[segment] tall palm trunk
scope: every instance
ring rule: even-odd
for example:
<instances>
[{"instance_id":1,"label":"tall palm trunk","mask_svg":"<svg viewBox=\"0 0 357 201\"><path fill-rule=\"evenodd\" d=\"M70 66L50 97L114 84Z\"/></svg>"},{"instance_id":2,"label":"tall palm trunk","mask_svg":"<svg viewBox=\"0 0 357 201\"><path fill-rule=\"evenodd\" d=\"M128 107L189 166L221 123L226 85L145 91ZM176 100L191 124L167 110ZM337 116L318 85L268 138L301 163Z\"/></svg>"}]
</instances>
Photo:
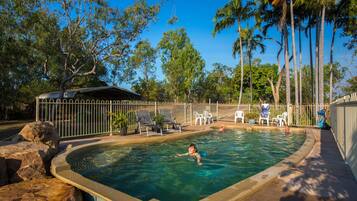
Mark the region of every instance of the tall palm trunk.
<instances>
[{"instance_id":1,"label":"tall palm trunk","mask_svg":"<svg viewBox=\"0 0 357 201\"><path fill-rule=\"evenodd\" d=\"M249 61L250 75L249 74L250 78L250 102L252 105L252 94L253 90L252 83L252 70L251 57L252 59L251 50L251 42L249 38L248 41L248 57Z\"/></svg>"},{"instance_id":2,"label":"tall palm trunk","mask_svg":"<svg viewBox=\"0 0 357 201\"><path fill-rule=\"evenodd\" d=\"M302 68L303 70L302 61L302 52L301 35L301 30L300 19L299 22L299 29L298 27L299 35L299 97L300 111L299 111L301 115L302 96L303 98L302 93Z\"/></svg>"},{"instance_id":3,"label":"tall palm trunk","mask_svg":"<svg viewBox=\"0 0 357 201\"><path fill-rule=\"evenodd\" d=\"M323 5L322 10L321 20L321 24L319 44L319 105L320 105L319 109L323 109L322 108L324 104L324 63L323 59L324 55L324 31L325 13L325 5Z\"/></svg>"},{"instance_id":4,"label":"tall palm trunk","mask_svg":"<svg viewBox=\"0 0 357 201\"><path fill-rule=\"evenodd\" d=\"M241 102L242 95L243 91L243 54L242 45L241 30L240 19L238 19L238 27L240 48L240 58L241 72L241 76L240 91L238 105L238 109L239 109Z\"/></svg>"},{"instance_id":5,"label":"tall palm trunk","mask_svg":"<svg viewBox=\"0 0 357 201\"><path fill-rule=\"evenodd\" d=\"M290 91L290 71L289 58L288 41L288 36L287 25L285 24L283 29L284 41L284 58L285 62L286 82L286 103L289 108L290 102L291 104Z\"/></svg>"},{"instance_id":6,"label":"tall palm trunk","mask_svg":"<svg viewBox=\"0 0 357 201\"><path fill-rule=\"evenodd\" d=\"M329 85L330 83L329 99L329 103L332 103L333 99L333 56L334 44L336 29L336 24L335 20L336 20L334 16L333 23L333 30L331 43L330 52L330 81Z\"/></svg>"},{"instance_id":7,"label":"tall palm trunk","mask_svg":"<svg viewBox=\"0 0 357 201\"><path fill-rule=\"evenodd\" d=\"M310 58L310 73L311 81L310 79L311 93L311 104L315 103L314 102L314 78L313 67L313 63L312 46L312 38L311 27L309 27L309 42Z\"/></svg>"},{"instance_id":8,"label":"tall palm trunk","mask_svg":"<svg viewBox=\"0 0 357 201\"><path fill-rule=\"evenodd\" d=\"M319 52L319 26L318 24L319 20L317 20L316 26L316 30L315 51L315 118L317 123L318 118L317 114L318 110L319 100L319 56L318 58Z\"/></svg>"},{"instance_id":9,"label":"tall palm trunk","mask_svg":"<svg viewBox=\"0 0 357 201\"><path fill-rule=\"evenodd\" d=\"M296 58L296 52L295 37L294 20L293 3L293 1L290 1L290 9L291 27L292 44L293 58L294 78L295 83L295 107L298 107L299 105L299 96L298 79L297 71ZM295 112L297 122L299 125L299 110L297 110L296 114Z\"/></svg>"}]
</instances>

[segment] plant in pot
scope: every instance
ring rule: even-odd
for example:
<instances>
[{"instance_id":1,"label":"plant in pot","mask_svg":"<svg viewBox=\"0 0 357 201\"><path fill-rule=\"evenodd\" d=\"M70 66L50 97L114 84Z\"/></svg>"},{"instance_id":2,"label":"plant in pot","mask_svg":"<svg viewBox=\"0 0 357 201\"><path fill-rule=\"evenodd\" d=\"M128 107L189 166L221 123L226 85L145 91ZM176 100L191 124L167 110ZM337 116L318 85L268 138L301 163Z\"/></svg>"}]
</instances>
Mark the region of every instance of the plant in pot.
<instances>
[{"instance_id":1,"label":"plant in pot","mask_svg":"<svg viewBox=\"0 0 357 201\"><path fill-rule=\"evenodd\" d=\"M159 114L155 116L154 119L156 127L156 132L157 132L159 133L161 128L162 129L163 129L164 123L164 116L160 114Z\"/></svg>"},{"instance_id":2,"label":"plant in pot","mask_svg":"<svg viewBox=\"0 0 357 201\"><path fill-rule=\"evenodd\" d=\"M258 119L259 115L258 113L249 113L245 114L245 119L248 119L248 123L251 125L254 125L256 123L256 119Z\"/></svg>"},{"instance_id":3,"label":"plant in pot","mask_svg":"<svg viewBox=\"0 0 357 201\"><path fill-rule=\"evenodd\" d=\"M114 129L118 129L120 133L120 135L125 135L127 134L128 124L128 119L125 113L120 112L118 113L113 114L113 120L112 124L114 128Z\"/></svg>"}]
</instances>

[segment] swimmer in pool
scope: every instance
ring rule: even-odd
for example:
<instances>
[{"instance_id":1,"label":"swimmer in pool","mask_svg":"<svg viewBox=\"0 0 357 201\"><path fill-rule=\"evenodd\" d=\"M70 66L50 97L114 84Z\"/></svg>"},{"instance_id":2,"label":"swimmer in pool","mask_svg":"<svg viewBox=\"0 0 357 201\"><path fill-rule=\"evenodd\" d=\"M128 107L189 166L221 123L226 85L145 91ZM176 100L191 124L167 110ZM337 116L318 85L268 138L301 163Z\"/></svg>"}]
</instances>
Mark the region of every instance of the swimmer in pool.
<instances>
[{"instance_id":1,"label":"swimmer in pool","mask_svg":"<svg viewBox=\"0 0 357 201\"><path fill-rule=\"evenodd\" d=\"M187 152L183 154L177 154L175 155L180 157L183 156L190 156L196 159L198 165L202 165L201 161L202 159L201 155L199 153L195 144L191 143L189 147L188 148L188 152Z\"/></svg>"},{"instance_id":2,"label":"swimmer in pool","mask_svg":"<svg viewBox=\"0 0 357 201\"><path fill-rule=\"evenodd\" d=\"M222 125L219 130L219 132L224 132L224 128L225 129L223 125Z\"/></svg>"}]
</instances>

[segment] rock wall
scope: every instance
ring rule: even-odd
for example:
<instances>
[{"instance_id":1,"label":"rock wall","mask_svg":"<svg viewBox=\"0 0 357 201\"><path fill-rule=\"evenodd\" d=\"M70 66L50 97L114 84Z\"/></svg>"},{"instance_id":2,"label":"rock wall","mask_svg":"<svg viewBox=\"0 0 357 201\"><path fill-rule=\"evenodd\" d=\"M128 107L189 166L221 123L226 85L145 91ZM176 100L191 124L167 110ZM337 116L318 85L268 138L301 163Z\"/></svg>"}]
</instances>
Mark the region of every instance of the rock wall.
<instances>
[{"instance_id":1,"label":"rock wall","mask_svg":"<svg viewBox=\"0 0 357 201\"><path fill-rule=\"evenodd\" d=\"M12 141L0 144L0 200L3 201L28 200L45 201L49 200L58 201L81 201L82 197L81 192L73 186L66 184L59 180L50 176L50 167L52 158L59 152L59 143L60 139L53 124L49 122L35 122L27 124L20 132L19 135L15 136Z\"/></svg>"},{"instance_id":2,"label":"rock wall","mask_svg":"<svg viewBox=\"0 0 357 201\"><path fill-rule=\"evenodd\" d=\"M34 200L39 201L49 201L47 200L56 201L82 201L82 196L80 191L74 187L70 185L66 184L55 178L50 179L36 179L8 185L0 187L0 197L2 201L11 201L26 200L30 201Z\"/></svg>"}]
</instances>

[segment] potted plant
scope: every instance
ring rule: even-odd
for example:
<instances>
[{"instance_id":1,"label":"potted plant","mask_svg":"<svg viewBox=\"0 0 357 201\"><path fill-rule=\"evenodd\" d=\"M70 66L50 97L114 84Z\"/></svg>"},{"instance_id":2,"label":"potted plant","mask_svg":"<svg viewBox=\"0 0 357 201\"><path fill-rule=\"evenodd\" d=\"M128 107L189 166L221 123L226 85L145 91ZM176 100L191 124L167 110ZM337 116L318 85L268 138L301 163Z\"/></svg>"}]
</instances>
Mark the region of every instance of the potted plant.
<instances>
[{"instance_id":1,"label":"potted plant","mask_svg":"<svg viewBox=\"0 0 357 201\"><path fill-rule=\"evenodd\" d=\"M248 119L248 123L251 125L254 125L256 123L256 119L258 119L259 115L256 113L247 113L246 115L245 113L245 118Z\"/></svg>"},{"instance_id":2,"label":"potted plant","mask_svg":"<svg viewBox=\"0 0 357 201\"><path fill-rule=\"evenodd\" d=\"M120 135L125 135L127 134L128 124L128 119L125 113L120 112L118 113L113 114L113 120L112 124L114 128L115 129L119 129Z\"/></svg>"},{"instance_id":3,"label":"potted plant","mask_svg":"<svg viewBox=\"0 0 357 201\"><path fill-rule=\"evenodd\" d=\"M155 116L154 119L156 127L156 132L158 132L159 134L160 130L161 128L162 130L164 123L164 116L160 114L159 114Z\"/></svg>"}]
</instances>

